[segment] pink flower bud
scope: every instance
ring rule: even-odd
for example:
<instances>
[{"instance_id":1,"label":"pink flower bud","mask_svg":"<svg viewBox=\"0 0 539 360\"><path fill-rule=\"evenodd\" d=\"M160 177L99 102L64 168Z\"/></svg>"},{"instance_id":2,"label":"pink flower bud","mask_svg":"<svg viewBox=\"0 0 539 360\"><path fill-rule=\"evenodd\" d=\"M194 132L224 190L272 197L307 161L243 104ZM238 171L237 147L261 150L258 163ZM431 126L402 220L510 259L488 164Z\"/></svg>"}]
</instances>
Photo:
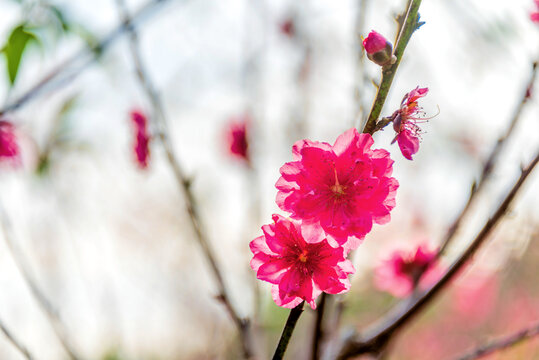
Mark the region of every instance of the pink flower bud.
<instances>
[{"instance_id":1,"label":"pink flower bud","mask_svg":"<svg viewBox=\"0 0 539 360\"><path fill-rule=\"evenodd\" d=\"M369 33L368 37L363 40L363 45L365 49L368 54L373 54L380 51L384 50L388 42L385 38L384 36L373 30Z\"/></svg>"},{"instance_id":2,"label":"pink flower bud","mask_svg":"<svg viewBox=\"0 0 539 360\"><path fill-rule=\"evenodd\" d=\"M368 58L375 63L381 66L384 66L393 63L392 45L385 37L373 30L369 34L363 41L363 46L365 49Z\"/></svg>"}]
</instances>

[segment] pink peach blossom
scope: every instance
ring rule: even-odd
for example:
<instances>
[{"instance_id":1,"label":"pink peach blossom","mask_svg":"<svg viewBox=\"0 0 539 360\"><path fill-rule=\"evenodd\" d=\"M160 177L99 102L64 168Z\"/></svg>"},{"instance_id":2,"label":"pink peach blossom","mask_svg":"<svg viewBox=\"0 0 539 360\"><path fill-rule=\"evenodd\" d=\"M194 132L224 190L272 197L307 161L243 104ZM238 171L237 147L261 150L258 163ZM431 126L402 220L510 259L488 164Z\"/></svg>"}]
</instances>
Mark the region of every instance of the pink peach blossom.
<instances>
[{"instance_id":1,"label":"pink peach blossom","mask_svg":"<svg viewBox=\"0 0 539 360\"><path fill-rule=\"evenodd\" d=\"M326 232L330 241L335 240L334 246L345 244L347 250L356 248L367 233L371 230L373 223L384 224L390 220L390 211L395 207L395 199L398 182L395 178L391 177L393 161L386 150L378 149L372 151L373 140L370 134L361 134L354 128L340 135L333 146L327 143L304 140L298 141L293 147L293 161L282 166L280 170L281 176L276 184L278 191L276 202L281 209L290 213L292 218L302 220L305 226L310 226Z\"/></svg>"},{"instance_id":2,"label":"pink peach blossom","mask_svg":"<svg viewBox=\"0 0 539 360\"><path fill-rule=\"evenodd\" d=\"M0 120L0 161L8 161L17 162L19 158L20 152L15 131L15 127L9 122L4 120Z\"/></svg>"},{"instance_id":3,"label":"pink peach blossom","mask_svg":"<svg viewBox=\"0 0 539 360\"><path fill-rule=\"evenodd\" d=\"M248 131L250 120L250 116L246 114L241 116L231 118L228 124L226 132L227 142L231 154L236 157L249 163L249 155L248 150L249 146L248 139Z\"/></svg>"},{"instance_id":4,"label":"pink peach blossom","mask_svg":"<svg viewBox=\"0 0 539 360\"><path fill-rule=\"evenodd\" d=\"M147 168L150 154L149 143L151 138L148 129L148 122L147 118L143 112L139 110L134 110L130 112L130 117L135 130L135 139L133 148L136 158L137 163L139 167L143 169Z\"/></svg>"},{"instance_id":5,"label":"pink peach blossom","mask_svg":"<svg viewBox=\"0 0 539 360\"><path fill-rule=\"evenodd\" d=\"M329 245L322 233L314 231L310 228L302 226L300 222L289 220L279 215L274 214L272 218L275 223L262 226L263 235L251 241L250 248L254 255L250 263L252 269L257 272L257 278L272 284L272 296L277 305L288 308L294 308L304 299L314 310L316 306L316 298L323 292L334 294L342 293L348 291L350 287L348 275L356 272L350 261L346 260L343 248L334 248Z\"/></svg>"},{"instance_id":6,"label":"pink peach blossom","mask_svg":"<svg viewBox=\"0 0 539 360\"><path fill-rule=\"evenodd\" d=\"M386 291L397 297L405 297L411 294L418 276L422 275L419 280L419 287L424 288L430 286L438 280L441 274L441 266L434 262L437 254L437 250L430 250L427 244L421 244L414 251L409 252L398 250L392 253L388 259L382 261L376 268L374 282L376 287L380 290Z\"/></svg>"},{"instance_id":7,"label":"pink peach blossom","mask_svg":"<svg viewBox=\"0 0 539 360\"><path fill-rule=\"evenodd\" d=\"M424 96L428 93L428 88L421 88L417 87L405 95L401 104L401 108L392 115L393 121L393 127L397 134L392 143L397 141L400 149L404 157L409 160L413 160L412 156L419 151L420 136L421 130L417 124L425 120L419 116L421 109L418 105L418 99Z\"/></svg>"}]
</instances>

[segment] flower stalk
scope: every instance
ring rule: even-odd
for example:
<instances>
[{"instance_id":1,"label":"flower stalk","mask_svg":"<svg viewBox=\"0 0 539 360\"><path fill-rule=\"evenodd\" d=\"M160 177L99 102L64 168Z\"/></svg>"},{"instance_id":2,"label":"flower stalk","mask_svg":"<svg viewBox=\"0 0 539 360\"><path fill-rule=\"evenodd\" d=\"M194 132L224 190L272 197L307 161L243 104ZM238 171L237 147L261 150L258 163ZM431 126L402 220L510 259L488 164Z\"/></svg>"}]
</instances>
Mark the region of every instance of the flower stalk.
<instances>
[{"instance_id":1,"label":"flower stalk","mask_svg":"<svg viewBox=\"0 0 539 360\"><path fill-rule=\"evenodd\" d=\"M297 322L303 311L305 301L302 301L299 305L291 309L290 313L282 333L277 347L273 356L272 360L282 360L285 353L289 342Z\"/></svg>"}]
</instances>

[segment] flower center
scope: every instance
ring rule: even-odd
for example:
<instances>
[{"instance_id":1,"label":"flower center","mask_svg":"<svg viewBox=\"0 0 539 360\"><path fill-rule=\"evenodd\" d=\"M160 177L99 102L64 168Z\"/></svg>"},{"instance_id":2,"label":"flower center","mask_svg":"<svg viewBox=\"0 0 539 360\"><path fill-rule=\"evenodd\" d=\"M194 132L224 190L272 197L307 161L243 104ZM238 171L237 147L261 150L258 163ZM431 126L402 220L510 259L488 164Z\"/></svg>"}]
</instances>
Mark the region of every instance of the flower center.
<instances>
[{"instance_id":1,"label":"flower center","mask_svg":"<svg viewBox=\"0 0 539 360\"><path fill-rule=\"evenodd\" d=\"M415 282L419 280L419 278L425 269L428 265L428 263L424 264L413 261L404 261L401 265L401 269L402 273L406 274L410 279Z\"/></svg>"},{"instance_id":2,"label":"flower center","mask_svg":"<svg viewBox=\"0 0 539 360\"><path fill-rule=\"evenodd\" d=\"M331 190L335 195L339 196L344 195L344 186L343 186L339 184L334 184L336 185L331 186Z\"/></svg>"},{"instance_id":3,"label":"flower center","mask_svg":"<svg viewBox=\"0 0 539 360\"><path fill-rule=\"evenodd\" d=\"M335 195L339 197L343 195L344 195L346 186L340 184L338 178L336 168L334 168L335 182L335 184L330 187L330 189L334 194Z\"/></svg>"},{"instance_id":4,"label":"flower center","mask_svg":"<svg viewBox=\"0 0 539 360\"><path fill-rule=\"evenodd\" d=\"M301 253L298 258L300 262L305 263L307 262L307 255L305 251Z\"/></svg>"}]
</instances>

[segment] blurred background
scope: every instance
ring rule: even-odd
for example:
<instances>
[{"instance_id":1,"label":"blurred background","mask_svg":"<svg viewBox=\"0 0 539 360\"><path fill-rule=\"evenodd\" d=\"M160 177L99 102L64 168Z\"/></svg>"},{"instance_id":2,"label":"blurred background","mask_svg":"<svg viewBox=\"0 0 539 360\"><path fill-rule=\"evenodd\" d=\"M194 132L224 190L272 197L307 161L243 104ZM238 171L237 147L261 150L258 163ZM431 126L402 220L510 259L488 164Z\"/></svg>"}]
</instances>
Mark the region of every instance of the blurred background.
<instances>
[{"instance_id":1,"label":"blurred background","mask_svg":"<svg viewBox=\"0 0 539 360\"><path fill-rule=\"evenodd\" d=\"M217 300L217 288L193 234L183 199L159 141L152 139L149 166L143 169L136 165L129 112L135 108L151 115L152 105L139 84L125 31L102 44L123 19L115 0L71 1L0 0L0 99L5 110L51 72L62 73L21 106L1 116L15 125L21 153L19 164L0 164L0 197L16 248L25 260L30 273L59 314L73 348L87 359L239 359L236 329ZM126 2L129 14L140 14L136 23L141 56L164 106L174 150L190 179L201 217L240 315L255 317L261 350L271 354L289 312L273 304L267 284L255 281L248 244L279 209L274 203L280 166L291 159L291 144L304 138L332 143L339 134L361 122L370 110L380 69L362 55L361 40L373 28L393 41L397 27L393 17L405 7L405 0L310 0L304 1L264 0L139 0ZM353 257L356 270L350 292L341 298L345 303L342 330L365 328L399 300L373 287L373 269L395 249L408 249L421 242L439 245L448 227L462 208L490 150L508 126L531 75L532 63L539 55L539 26L530 21L533 0L489 1L440 0L424 2L419 10L425 25L413 35L382 113L386 117L399 107L403 95L417 86L430 88L421 105L428 116L438 115L425 124L421 149L412 162L403 158L389 130L375 134L375 147L389 150L394 161L394 176L401 182L390 224L375 227ZM539 173L529 178L511 210L470 265L393 343L388 359L450 359L486 341L536 323L539 318L538 260L539 256ZM525 108L495 170L443 260L448 265L472 239L537 150L539 142L539 97L535 93ZM5 240L0 241L0 318L39 360L68 358L24 279ZM287 355L289 359L307 359L314 313L310 310L301 318ZM230 153L227 137L231 121L248 118L249 162ZM494 359L539 359L537 338L490 357ZM0 336L0 359L23 359L5 338Z\"/></svg>"}]
</instances>

